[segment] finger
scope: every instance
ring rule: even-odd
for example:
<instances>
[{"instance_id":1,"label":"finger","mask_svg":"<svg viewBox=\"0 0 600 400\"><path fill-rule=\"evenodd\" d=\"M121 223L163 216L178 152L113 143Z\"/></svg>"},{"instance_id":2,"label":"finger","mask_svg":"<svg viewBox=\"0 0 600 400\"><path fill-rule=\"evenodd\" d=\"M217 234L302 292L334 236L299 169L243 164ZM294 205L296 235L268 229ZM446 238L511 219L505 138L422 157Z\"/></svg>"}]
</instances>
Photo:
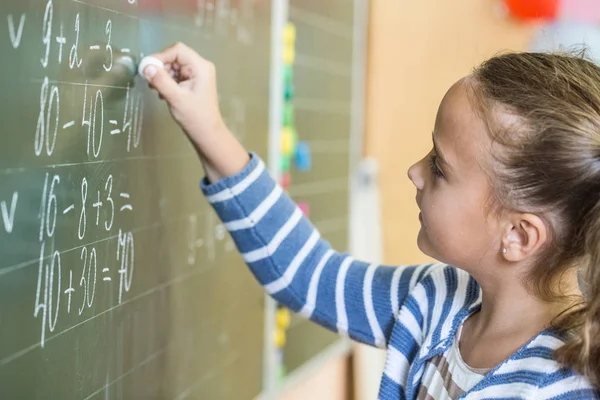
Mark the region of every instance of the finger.
<instances>
[{"instance_id":1,"label":"finger","mask_svg":"<svg viewBox=\"0 0 600 400\"><path fill-rule=\"evenodd\" d=\"M165 69L159 68L153 65L149 65L144 69L144 74L149 82L151 87L153 87L167 102L172 103L181 95L181 90L177 83Z\"/></svg>"},{"instance_id":2,"label":"finger","mask_svg":"<svg viewBox=\"0 0 600 400\"><path fill-rule=\"evenodd\" d=\"M152 55L166 64L171 64L175 70L179 67L189 66L194 69L206 61L197 53L192 49L182 43L177 43L160 52ZM178 67L174 66L178 64Z\"/></svg>"},{"instance_id":3,"label":"finger","mask_svg":"<svg viewBox=\"0 0 600 400\"><path fill-rule=\"evenodd\" d=\"M189 67L184 67L179 71L179 75L184 79L189 79L193 77L194 73L194 71Z\"/></svg>"}]
</instances>

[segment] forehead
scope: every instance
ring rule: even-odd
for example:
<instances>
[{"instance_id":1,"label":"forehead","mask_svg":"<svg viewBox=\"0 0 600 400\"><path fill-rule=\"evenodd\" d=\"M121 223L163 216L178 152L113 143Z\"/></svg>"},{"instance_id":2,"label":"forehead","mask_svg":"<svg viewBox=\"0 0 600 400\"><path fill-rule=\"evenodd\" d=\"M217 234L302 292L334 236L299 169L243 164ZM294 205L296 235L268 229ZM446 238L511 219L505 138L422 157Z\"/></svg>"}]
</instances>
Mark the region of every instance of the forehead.
<instances>
[{"instance_id":1,"label":"forehead","mask_svg":"<svg viewBox=\"0 0 600 400\"><path fill-rule=\"evenodd\" d=\"M462 79L453 85L446 94L441 102L436 119L434 135L436 142L452 166L460 172L464 173L475 169L480 170L480 163L485 155L491 140L486 132L486 125L473 108L473 98L470 92L471 88L466 80Z\"/></svg>"}]
</instances>

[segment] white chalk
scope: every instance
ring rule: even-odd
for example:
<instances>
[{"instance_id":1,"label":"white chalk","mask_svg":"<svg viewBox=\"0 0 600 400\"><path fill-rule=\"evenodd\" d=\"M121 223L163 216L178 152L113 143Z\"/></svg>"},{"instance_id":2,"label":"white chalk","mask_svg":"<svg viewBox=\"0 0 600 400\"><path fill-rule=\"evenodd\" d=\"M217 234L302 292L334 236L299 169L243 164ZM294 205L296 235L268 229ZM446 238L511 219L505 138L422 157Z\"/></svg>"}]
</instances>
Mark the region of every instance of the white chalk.
<instances>
[{"instance_id":1,"label":"white chalk","mask_svg":"<svg viewBox=\"0 0 600 400\"><path fill-rule=\"evenodd\" d=\"M138 66L138 74L141 76L145 78L144 71L147 66L152 65L158 68L163 69L164 67L164 63L160 60L154 57L150 56L145 56L147 57L143 57Z\"/></svg>"}]
</instances>

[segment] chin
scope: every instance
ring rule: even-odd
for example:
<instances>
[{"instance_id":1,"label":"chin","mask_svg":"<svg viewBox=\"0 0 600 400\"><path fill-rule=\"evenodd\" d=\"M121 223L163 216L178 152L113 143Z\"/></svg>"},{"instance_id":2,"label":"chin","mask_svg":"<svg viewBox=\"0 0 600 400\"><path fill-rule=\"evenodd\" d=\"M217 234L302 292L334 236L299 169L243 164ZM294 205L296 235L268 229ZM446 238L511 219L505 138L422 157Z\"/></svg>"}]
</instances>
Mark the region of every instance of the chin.
<instances>
[{"instance_id":1,"label":"chin","mask_svg":"<svg viewBox=\"0 0 600 400\"><path fill-rule=\"evenodd\" d=\"M432 251L429 241L427 240L426 233L425 233L423 228L422 227L418 234L417 241L417 245L420 251L426 255L432 257Z\"/></svg>"},{"instance_id":2,"label":"chin","mask_svg":"<svg viewBox=\"0 0 600 400\"><path fill-rule=\"evenodd\" d=\"M417 245L419 249L423 254L436 260L441 261L439 253L435 251L435 250L428 238L426 232L422 227L418 234L417 241Z\"/></svg>"}]
</instances>

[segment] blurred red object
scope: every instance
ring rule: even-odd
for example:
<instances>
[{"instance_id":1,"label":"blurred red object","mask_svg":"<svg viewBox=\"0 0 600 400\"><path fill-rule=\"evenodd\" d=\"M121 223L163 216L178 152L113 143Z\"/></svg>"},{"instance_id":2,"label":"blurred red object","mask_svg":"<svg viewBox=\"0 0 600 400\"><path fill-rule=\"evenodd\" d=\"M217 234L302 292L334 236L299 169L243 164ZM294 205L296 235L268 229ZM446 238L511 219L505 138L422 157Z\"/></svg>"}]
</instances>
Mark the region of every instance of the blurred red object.
<instances>
[{"instance_id":1,"label":"blurred red object","mask_svg":"<svg viewBox=\"0 0 600 400\"><path fill-rule=\"evenodd\" d=\"M297 204L301 211L303 212L305 216L310 217L310 208L307 202L298 202Z\"/></svg>"},{"instance_id":2,"label":"blurred red object","mask_svg":"<svg viewBox=\"0 0 600 400\"><path fill-rule=\"evenodd\" d=\"M511 16L521 20L535 20L539 19L546 20L554 20L558 15L560 0L504 0Z\"/></svg>"},{"instance_id":3,"label":"blurred red object","mask_svg":"<svg viewBox=\"0 0 600 400\"><path fill-rule=\"evenodd\" d=\"M288 172L284 172L286 173L282 173L280 179L280 184L284 190L287 190L290 186L292 182L292 178L290 173Z\"/></svg>"}]
</instances>

